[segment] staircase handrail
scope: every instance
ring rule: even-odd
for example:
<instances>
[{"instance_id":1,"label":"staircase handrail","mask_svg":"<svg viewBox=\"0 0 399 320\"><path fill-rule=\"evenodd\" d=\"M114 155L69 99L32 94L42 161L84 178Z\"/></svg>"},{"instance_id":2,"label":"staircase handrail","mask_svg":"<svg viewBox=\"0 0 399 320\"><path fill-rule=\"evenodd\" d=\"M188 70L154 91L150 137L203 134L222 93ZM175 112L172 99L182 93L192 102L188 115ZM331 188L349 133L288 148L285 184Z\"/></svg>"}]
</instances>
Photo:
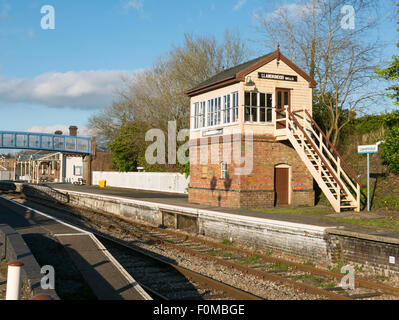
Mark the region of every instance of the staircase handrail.
<instances>
[{"instance_id":1,"label":"staircase handrail","mask_svg":"<svg viewBox=\"0 0 399 320\"><path fill-rule=\"evenodd\" d=\"M327 141L327 143L331 148L335 154L340 160L350 175L360 187L361 189L362 187L362 185L355 175L346 162L338 152L331 142L330 141L325 134L320 128L308 111L309 110L305 110L306 115L307 115L318 131L322 134L323 138Z\"/></svg>"},{"instance_id":2,"label":"staircase handrail","mask_svg":"<svg viewBox=\"0 0 399 320\"><path fill-rule=\"evenodd\" d=\"M341 189L345 189L344 188L340 180L335 174L334 170L331 168L330 164L329 164L325 161L324 156L322 156L315 145L313 141L308 135L295 116L291 111L287 109L287 112L292 119L298 127L302 132L308 141L312 146L314 150L318 155L320 159L326 167L327 169L334 178L334 179Z\"/></svg>"}]
</instances>

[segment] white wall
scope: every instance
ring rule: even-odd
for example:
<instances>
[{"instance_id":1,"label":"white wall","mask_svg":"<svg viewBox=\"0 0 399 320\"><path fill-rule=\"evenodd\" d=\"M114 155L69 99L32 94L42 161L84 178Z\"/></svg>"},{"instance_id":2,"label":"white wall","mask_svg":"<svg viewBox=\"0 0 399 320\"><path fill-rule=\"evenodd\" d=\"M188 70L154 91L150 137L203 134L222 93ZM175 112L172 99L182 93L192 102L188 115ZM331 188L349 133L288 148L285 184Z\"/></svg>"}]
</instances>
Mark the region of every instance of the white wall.
<instances>
[{"instance_id":1,"label":"white wall","mask_svg":"<svg viewBox=\"0 0 399 320\"><path fill-rule=\"evenodd\" d=\"M77 179L78 178L83 178L83 174L79 176L80 175L74 175L74 166L81 167L82 167L83 170L83 158L81 157L66 157L66 165L65 182L70 183L71 183Z\"/></svg>"},{"instance_id":2,"label":"white wall","mask_svg":"<svg viewBox=\"0 0 399 320\"><path fill-rule=\"evenodd\" d=\"M10 172L8 171L0 171L0 181L3 180L10 180Z\"/></svg>"},{"instance_id":3,"label":"white wall","mask_svg":"<svg viewBox=\"0 0 399 320\"><path fill-rule=\"evenodd\" d=\"M130 189L154 191L177 193L183 194L187 193L187 189L189 184L189 177L187 180L184 174L174 173L130 173L108 172L93 172L93 185L98 185L99 181L106 180L106 185L110 187L128 188Z\"/></svg>"}]
</instances>

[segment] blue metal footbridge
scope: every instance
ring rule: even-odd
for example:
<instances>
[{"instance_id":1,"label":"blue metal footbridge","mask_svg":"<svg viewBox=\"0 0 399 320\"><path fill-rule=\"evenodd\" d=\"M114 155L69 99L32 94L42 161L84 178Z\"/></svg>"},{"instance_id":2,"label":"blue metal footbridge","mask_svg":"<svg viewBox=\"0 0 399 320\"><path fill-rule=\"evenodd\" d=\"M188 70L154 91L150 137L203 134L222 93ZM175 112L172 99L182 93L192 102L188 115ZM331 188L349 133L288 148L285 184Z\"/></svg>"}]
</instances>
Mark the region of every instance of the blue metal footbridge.
<instances>
[{"instance_id":1,"label":"blue metal footbridge","mask_svg":"<svg viewBox=\"0 0 399 320\"><path fill-rule=\"evenodd\" d=\"M0 131L0 149L11 149L32 150L49 151L87 155L92 155L92 142L91 138L83 137L39 133L23 132Z\"/></svg>"}]
</instances>

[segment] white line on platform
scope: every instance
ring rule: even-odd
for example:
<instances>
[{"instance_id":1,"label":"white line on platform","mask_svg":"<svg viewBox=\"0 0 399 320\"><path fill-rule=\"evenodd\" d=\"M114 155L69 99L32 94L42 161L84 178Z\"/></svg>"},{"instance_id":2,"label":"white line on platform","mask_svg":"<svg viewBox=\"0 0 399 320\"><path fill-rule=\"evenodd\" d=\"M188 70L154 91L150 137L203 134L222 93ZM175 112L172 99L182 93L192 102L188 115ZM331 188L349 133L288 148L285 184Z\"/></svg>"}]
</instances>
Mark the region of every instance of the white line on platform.
<instances>
[{"instance_id":1,"label":"white line on platform","mask_svg":"<svg viewBox=\"0 0 399 320\"><path fill-rule=\"evenodd\" d=\"M135 289L138 293L142 295L146 300L153 300L148 294L136 281L123 267L113 256L96 237L92 234L89 235L92 239L108 258L115 266L119 271L128 281Z\"/></svg>"},{"instance_id":2,"label":"white line on platform","mask_svg":"<svg viewBox=\"0 0 399 320\"><path fill-rule=\"evenodd\" d=\"M53 236L58 237L62 237L77 236L88 236L91 234L85 233L80 233L78 234L56 234Z\"/></svg>"},{"instance_id":3,"label":"white line on platform","mask_svg":"<svg viewBox=\"0 0 399 320\"><path fill-rule=\"evenodd\" d=\"M0 196L1 199L8 201L14 204L24 208L32 211L36 213L52 220L56 222L81 232L82 233L76 234L66 234L54 235L59 237L68 236L82 236L84 235L89 236L98 247L114 265L117 269L125 278L132 287L134 287L137 292L146 300L153 300L148 294L137 282L123 267L102 244L93 233L84 230L64 222L54 217L48 215L42 212L21 204L10 199L5 198Z\"/></svg>"}]
</instances>

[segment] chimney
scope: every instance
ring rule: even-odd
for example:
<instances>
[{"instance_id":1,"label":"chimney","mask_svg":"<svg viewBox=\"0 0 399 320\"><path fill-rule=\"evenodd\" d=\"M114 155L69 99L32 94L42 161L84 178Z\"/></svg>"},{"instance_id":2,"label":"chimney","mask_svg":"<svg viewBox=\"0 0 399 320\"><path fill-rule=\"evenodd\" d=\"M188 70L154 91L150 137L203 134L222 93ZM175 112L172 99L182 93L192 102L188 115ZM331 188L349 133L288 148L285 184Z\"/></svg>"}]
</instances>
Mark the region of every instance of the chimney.
<instances>
[{"instance_id":1,"label":"chimney","mask_svg":"<svg viewBox=\"0 0 399 320\"><path fill-rule=\"evenodd\" d=\"M78 128L77 126L70 126L69 129L69 135L72 136L76 137L77 136Z\"/></svg>"},{"instance_id":2,"label":"chimney","mask_svg":"<svg viewBox=\"0 0 399 320\"><path fill-rule=\"evenodd\" d=\"M58 130L54 132L56 133L54 134L58 135L62 135L64 133L62 131Z\"/></svg>"}]
</instances>

